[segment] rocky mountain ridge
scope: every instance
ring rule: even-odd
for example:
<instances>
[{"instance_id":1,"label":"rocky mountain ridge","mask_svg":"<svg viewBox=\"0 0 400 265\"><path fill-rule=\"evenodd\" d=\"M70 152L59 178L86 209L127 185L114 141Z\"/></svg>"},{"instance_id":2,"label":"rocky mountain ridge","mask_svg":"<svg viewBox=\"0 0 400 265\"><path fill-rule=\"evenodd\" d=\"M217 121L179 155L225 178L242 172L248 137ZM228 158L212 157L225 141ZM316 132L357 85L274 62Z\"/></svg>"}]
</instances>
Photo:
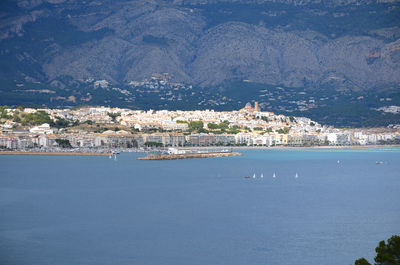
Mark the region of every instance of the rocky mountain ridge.
<instances>
[{"instance_id":1,"label":"rocky mountain ridge","mask_svg":"<svg viewBox=\"0 0 400 265\"><path fill-rule=\"evenodd\" d=\"M19 1L7 0L0 5L0 90L3 95L25 93L18 84L30 91L35 88L53 90L59 98L72 96L79 98L78 93L85 93L82 98L93 89L85 80L106 80L116 88L135 90L128 83L149 80L155 74L169 73L171 81L193 86L196 91L206 90L210 97L223 93L220 98L229 97L232 82L250 83L310 91L324 91L328 93L348 91L366 92L398 91L400 85L400 1L329 1L247 0L205 1L190 0L172 1L151 0L143 1L124 1L29 0ZM248 89L243 84L241 97L247 97ZM261 100L255 96L252 100Z\"/></svg>"},{"instance_id":2,"label":"rocky mountain ridge","mask_svg":"<svg viewBox=\"0 0 400 265\"><path fill-rule=\"evenodd\" d=\"M257 25L233 19L207 28L207 18L204 10L184 7L184 4L196 4L196 1L184 1L169 5L159 1L140 2L136 1L125 1L98 3L93 1L89 2L87 10L74 1L19 1L18 6L25 10L23 16L5 18L1 32L2 43L11 39L29 37L41 43L46 51L42 56L22 50L19 55L22 64L30 60L39 62L43 76L27 76L33 80L51 82L62 76L68 76L78 80L93 78L106 79L116 83L121 83L148 78L154 73L170 73L176 81L185 82L203 87L219 85L227 80L238 79L270 84L296 87L329 85L346 89L365 89L376 87L396 85L400 83L400 44L398 35L391 35L392 40L385 39L381 36L349 35L334 37L309 29L290 30L291 25L270 27L261 21ZM44 28L51 23L60 24L55 27L66 27L66 31L79 31L83 38L77 37L78 45L65 45L53 37L50 29L46 40L34 35L35 25L41 23ZM398 34L399 26L389 29L374 29L386 32L394 31ZM95 35L101 32L92 39L82 35ZM398 12L399 5L393 5L396 10L391 12ZM2 54L7 53L7 49L2 49ZM222 6L220 12L225 12Z\"/></svg>"}]
</instances>

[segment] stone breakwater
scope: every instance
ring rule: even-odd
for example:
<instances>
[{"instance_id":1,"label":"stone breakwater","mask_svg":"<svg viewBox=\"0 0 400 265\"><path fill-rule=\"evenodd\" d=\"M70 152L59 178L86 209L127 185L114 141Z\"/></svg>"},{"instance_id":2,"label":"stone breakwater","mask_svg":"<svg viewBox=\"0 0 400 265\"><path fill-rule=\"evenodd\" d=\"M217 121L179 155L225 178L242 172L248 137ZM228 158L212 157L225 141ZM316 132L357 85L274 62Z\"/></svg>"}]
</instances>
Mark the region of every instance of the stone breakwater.
<instances>
[{"instance_id":1,"label":"stone breakwater","mask_svg":"<svg viewBox=\"0 0 400 265\"><path fill-rule=\"evenodd\" d=\"M221 157L237 156L241 156L243 155L242 153L234 152L209 152L207 153L197 153L177 154L151 154L145 157L140 157L136 159L141 160L173 160L179 159L200 158Z\"/></svg>"}]
</instances>

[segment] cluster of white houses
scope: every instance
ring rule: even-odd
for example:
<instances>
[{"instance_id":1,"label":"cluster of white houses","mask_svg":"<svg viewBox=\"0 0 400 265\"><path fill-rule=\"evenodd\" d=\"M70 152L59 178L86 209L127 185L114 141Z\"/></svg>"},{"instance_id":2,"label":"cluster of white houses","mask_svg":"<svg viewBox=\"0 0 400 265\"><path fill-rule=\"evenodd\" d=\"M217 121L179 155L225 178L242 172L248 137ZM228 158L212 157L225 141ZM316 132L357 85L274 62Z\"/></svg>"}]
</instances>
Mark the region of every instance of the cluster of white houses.
<instances>
[{"instance_id":1,"label":"cluster of white houses","mask_svg":"<svg viewBox=\"0 0 400 265\"><path fill-rule=\"evenodd\" d=\"M80 123L90 121L97 124L112 124L123 126L126 130L113 131L109 130L101 133L92 133L81 130L70 133L52 128L48 123L20 130L16 122L9 120L2 120L0 138L0 148L15 149L23 149L37 147L58 147L57 139L68 140L72 147L99 148L123 148L140 147L156 143L163 146L214 146L218 145L277 146L346 145L358 145L394 143L400 143L400 129L389 128L383 129L351 129L343 130L321 125L307 118L301 117L289 117L268 112L261 112L256 102L253 108L249 102L244 108L238 111L222 112L216 112L212 110L196 111L144 111L102 107L89 107L77 109L42 109L54 120L61 118L72 122L79 121ZM208 133L194 133L189 131L189 124L194 121L202 121L203 129L210 129ZM216 125L224 123L231 133L218 132L210 128L210 124ZM38 112L34 109L23 109L26 114ZM11 116L18 110L12 109L6 109ZM153 128L160 129L166 133L151 132Z\"/></svg>"},{"instance_id":2,"label":"cluster of white houses","mask_svg":"<svg viewBox=\"0 0 400 265\"><path fill-rule=\"evenodd\" d=\"M213 110L179 111L157 110L159 111L151 110L146 111L103 107L88 107L76 109L40 109L49 114L52 119L61 118L82 123L90 121L97 124L112 124L121 125L134 128L140 131L145 131L150 129L159 128L168 131L185 131L189 130L188 123L192 121L202 121L206 130L209 123L220 123L228 120L230 128L247 128L252 130L256 128L264 130L270 129L277 130L286 127L290 127L292 132L300 132L304 131L311 132L322 131L326 128L308 118L300 117L289 117L282 115L277 115L271 112L261 112L256 101L253 108L249 102L242 110L234 111L217 112ZM34 113L39 110L33 109L24 109L23 112L30 113ZM17 109L7 109L11 116ZM8 128L13 128L12 122L6 121Z\"/></svg>"}]
</instances>

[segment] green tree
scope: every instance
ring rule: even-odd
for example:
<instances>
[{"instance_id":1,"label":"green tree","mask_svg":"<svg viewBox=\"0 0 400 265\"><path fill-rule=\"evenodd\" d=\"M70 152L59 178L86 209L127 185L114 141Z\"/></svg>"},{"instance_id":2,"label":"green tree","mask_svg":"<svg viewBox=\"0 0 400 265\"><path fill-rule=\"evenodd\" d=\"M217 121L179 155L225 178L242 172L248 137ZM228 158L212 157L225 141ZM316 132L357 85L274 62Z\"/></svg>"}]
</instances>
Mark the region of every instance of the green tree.
<instances>
[{"instance_id":1,"label":"green tree","mask_svg":"<svg viewBox=\"0 0 400 265\"><path fill-rule=\"evenodd\" d=\"M58 145L62 148L72 148L72 146L69 141L68 139L57 139L55 140Z\"/></svg>"},{"instance_id":2,"label":"green tree","mask_svg":"<svg viewBox=\"0 0 400 265\"><path fill-rule=\"evenodd\" d=\"M379 242L379 243L375 250L377 254L376 253L376 257L374 259L375 261L375 265L400 265L400 236L394 235L386 241L388 242L386 244L384 240ZM361 258L355 261L355 265L371 265L365 258Z\"/></svg>"},{"instance_id":3,"label":"green tree","mask_svg":"<svg viewBox=\"0 0 400 265\"><path fill-rule=\"evenodd\" d=\"M14 111L13 117L13 121L19 123L21 122L21 118L19 117L19 113L17 110L15 113Z\"/></svg>"},{"instance_id":4,"label":"green tree","mask_svg":"<svg viewBox=\"0 0 400 265\"><path fill-rule=\"evenodd\" d=\"M276 130L277 133L282 134L288 134L290 130L288 127L283 127L285 128Z\"/></svg>"},{"instance_id":5,"label":"green tree","mask_svg":"<svg viewBox=\"0 0 400 265\"><path fill-rule=\"evenodd\" d=\"M219 126L217 124L213 123L210 123L206 126L210 129L219 129Z\"/></svg>"},{"instance_id":6,"label":"green tree","mask_svg":"<svg viewBox=\"0 0 400 265\"><path fill-rule=\"evenodd\" d=\"M3 119L7 119L11 118L10 114L9 116L6 110L6 109L10 108L6 105L4 106L0 106L0 119L5 118Z\"/></svg>"},{"instance_id":7,"label":"green tree","mask_svg":"<svg viewBox=\"0 0 400 265\"><path fill-rule=\"evenodd\" d=\"M193 131L195 130L197 131L201 129L203 129L204 125L205 124L201 121L191 121L188 126L189 126L189 129Z\"/></svg>"},{"instance_id":8,"label":"green tree","mask_svg":"<svg viewBox=\"0 0 400 265\"><path fill-rule=\"evenodd\" d=\"M130 141L132 142L128 142L127 147L130 148L137 148L138 147L138 143L137 140L133 139L133 140Z\"/></svg>"},{"instance_id":9,"label":"green tree","mask_svg":"<svg viewBox=\"0 0 400 265\"><path fill-rule=\"evenodd\" d=\"M229 128L229 121L225 120L225 121L219 124L220 129L225 130Z\"/></svg>"},{"instance_id":10,"label":"green tree","mask_svg":"<svg viewBox=\"0 0 400 265\"><path fill-rule=\"evenodd\" d=\"M108 116L111 117L112 121L115 122L117 117L122 115L121 114L120 112L116 113L114 113L108 112Z\"/></svg>"},{"instance_id":11,"label":"green tree","mask_svg":"<svg viewBox=\"0 0 400 265\"><path fill-rule=\"evenodd\" d=\"M380 265L400 265L400 236L394 235L392 237L387 240L387 245L384 240L380 241L378 246L375 250L377 254L374 260L375 260L375 264Z\"/></svg>"},{"instance_id":12,"label":"green tree","mask_svg":"<svg viewBox=\"0 0 400 265\"><path fill-rule=\"evenodd\" d=\"M70 127L69 126L69 121L66 120L60 117L56 117L56 121L51 124L53 126L59 129L62 128Z\"/></svg>"},{"instance_id":13,"label":"green tree","mask_svg":"<svg viewBox=\"0 0 400 265\"><path fill-rule=\"evenodd\" d=\"M27 113L29 114L22 113L21 115L22 119L21 123L24 125L38 125L46 123L51 124L52 124L52 120L47 112L43 111L38 111L34 113Z\"/></svg>"},{"instance_id":14,"label":"green tree","mask_svg":"<svg viewBox=\"0 0 400 265\"><path fill-rule=\"evenodd\" d=\"M355 265L371 265L365 258L361 258L355 261Z\"/></svg>"},{"instance_id":15,"label":"green tree","mask_svg":"<svg viewBox=\"0 0 400 265\"><path fill-rule=\"evenodd\" d=\"M153 142L149 141L151 142L146 142L143 144L147 147L161 147L164 145L161 143L157 142Z\"/></svg>"},{"instance_id":16,"label":"green tree","mask_svg":"<svg viewBox=\"0 0 400 265\"><path fill-rule=\"evenodd\" d=\"M203 128L202 128L197 131L200 133L209 133L209 131Z\"/></svg>"},{"instance_id":17,"label":"green tree","mask_svg":"<svg viewBox=\"0 0 400 265\"><path fill-rule=\"evenodd\" d=\"M230 129L232 130L228 130L227 133L230 134L236 134L240 132L241 131L234 129Z\"/></svg>"}]
</instances>

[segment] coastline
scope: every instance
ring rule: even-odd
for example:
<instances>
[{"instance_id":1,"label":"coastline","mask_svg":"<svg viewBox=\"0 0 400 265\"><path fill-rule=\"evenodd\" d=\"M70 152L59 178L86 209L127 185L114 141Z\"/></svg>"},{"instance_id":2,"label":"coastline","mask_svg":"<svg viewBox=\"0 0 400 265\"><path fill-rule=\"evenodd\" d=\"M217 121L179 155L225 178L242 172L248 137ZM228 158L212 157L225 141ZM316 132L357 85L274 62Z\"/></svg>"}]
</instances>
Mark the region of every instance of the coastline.
<instances>
[{"instance_id":1,"label":"coastline","mask_svg":"<svg viewBox=\"0 0 400 265\"><path fill-rule=\"evenodd\" d=\"M9 151L0 151L0 155L41 155L60 156L108 156L111 154L107 153L85 152L29 152Z\"/></svg>"},{"instance_id":2,"label":"coastline","mask_svg":"<svg viewBox=\"0 0 400 265\"><path fill-rule=\"evenodd\" d=\"M279 149L284 150L368 150L391 151L396 151L400 149L400 145L368 145L366 146L353 145L349 146L268 146L200 146L194 146L174 147L182 150L222 150L226 149L239 150L275 150ZM29 155L70 156L108 156L113 154L106 152L93 151L89 149L86 149L82 152L77 151L75 150L70 152L66 151L56 151L52 150L47 151L0 151L0 155ZM166 148L156 149L137 149L120 149L121 152L125 152L146 153L150 153L155 151L159 151L166 150Z\"/></svg>"},{"instance_id":3,"label":"coastline","mask_svg":"<svg viewBox=\"0 0 400 265\"><path fill-rule=\"evenodd\" d=\"M390 148L400 148L400 145L369 145L365 146L355 145L351 145L347 146L268 146L213 146L204 146L196 147L192 146L184 147L180 147L180 149L190 149L188 150L195 149L234 149L232 150L239 149L257 149L261 150L278 149L286 149L290 150L301 149L338 149L365 150L379 148L379 150L387 150L389 151L394 150Z\"/></svg>"}]
</instances>

